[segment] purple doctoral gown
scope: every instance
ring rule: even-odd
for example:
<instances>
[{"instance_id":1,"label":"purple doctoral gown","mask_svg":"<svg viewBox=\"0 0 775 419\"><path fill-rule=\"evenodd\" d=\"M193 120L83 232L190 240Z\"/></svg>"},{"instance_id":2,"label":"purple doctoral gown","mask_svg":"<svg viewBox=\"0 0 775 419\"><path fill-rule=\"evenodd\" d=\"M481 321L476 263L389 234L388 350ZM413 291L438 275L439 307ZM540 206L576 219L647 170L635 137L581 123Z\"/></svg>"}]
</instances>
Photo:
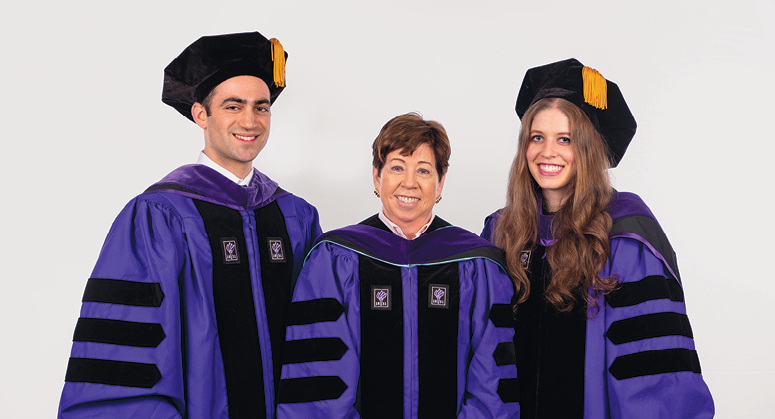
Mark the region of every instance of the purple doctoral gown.
<instances>
[{"instance_id":1,"label":"purple doctoral gown","mask_svg":"<svg viewBox=\"0 0 775 419\"><path fill-rule=\"evenodd\" d=\"M359 224L333 231L321 236L308 257L295 289L289 316L278 407L278 418L518 418L519 407L516 398L516 368L514 364L512 311L510 305L513 287L503 268L503 252L472 233L452 226L436 216L427 232L414 240L407 240L389 232L376 215Z\"/></svg>"},{"instance_id":2,"label":"purple doctoral gown","mask_svg":"<svg viewBox=\"0 0 775 419\"><path fill-rule=\"evenodd\" d=\"M531 283L531 293L527 301L518 306L515 325L516 362L520 372L520 402L523 418L679 418L711 418L714 413L714 405L708 388L703 380L684 301L675 254L660 226L645 203L636 194L615 192L608 211L614 221L610 235L611 254L600 276L617 276L620 286L605 298L598 298L599 311L588 309L581 303L570 313L560 313L543 298L542 292L551 280L551 272L545 257L546 248L554 243L550 229L552 216L540 214L539 240L534 249L521 255ZM487 218L482 236L490 240L500 214L496 212Z\"/></svg>"},{"instance_id":3,"label":"purple doctoral gown","mask_svg":"<svg viewBox=\"0 0 775 419\"><path fill-rule=\"evenodd\" d=\"M317 210L302 199L280 189L276 183L255 169L250 186L241 187L204 165L189 165L179 168L127 204L113 224L85 290L59 408L59 417L162 418L273 418L276 384L279 380L280 357L291 290L306 254L320 231Z\"/></svg>"}]
</instances>

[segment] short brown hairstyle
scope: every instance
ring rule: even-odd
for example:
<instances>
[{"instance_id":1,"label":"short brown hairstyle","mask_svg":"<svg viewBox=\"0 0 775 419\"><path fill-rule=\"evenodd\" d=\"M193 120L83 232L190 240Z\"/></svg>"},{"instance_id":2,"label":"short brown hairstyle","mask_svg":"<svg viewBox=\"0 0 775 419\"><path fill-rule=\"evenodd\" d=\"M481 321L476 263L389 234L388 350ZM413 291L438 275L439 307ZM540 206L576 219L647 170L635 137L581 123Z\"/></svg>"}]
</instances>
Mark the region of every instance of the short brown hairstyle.
<instances>
[{"instance_id":1,"label":"short brown hairstyle","mask_svg":"<svg viewBox=\"0 0 775 419\"><path fill-rule=\"evenodd\" d=\"M424 120L421 115L413 112L394 117L385 124L372 144L373 158L373 166L380 174L385 164L386 156L393 151L401 149L401 155L406 156L411 155L421 144L426 144L433 150L439 181L444 176L447 170L451 153L451 148L446 131L440 123L432 120Z\"/></svg>"}]
</instances>

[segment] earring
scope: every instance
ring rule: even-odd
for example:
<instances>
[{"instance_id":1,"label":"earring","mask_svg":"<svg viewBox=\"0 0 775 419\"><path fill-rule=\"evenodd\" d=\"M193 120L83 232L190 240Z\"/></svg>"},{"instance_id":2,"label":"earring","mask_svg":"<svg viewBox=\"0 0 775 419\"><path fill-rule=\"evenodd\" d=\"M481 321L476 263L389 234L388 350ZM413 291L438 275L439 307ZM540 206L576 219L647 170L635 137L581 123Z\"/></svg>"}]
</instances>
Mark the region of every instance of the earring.
<instances>
[{"instance_id":1,"label":"earring","mask_svg":"<svg viewBox=\"0 0 775 419\"><path fill-rule=\"evenodd\" d=\"M373 191L376 196L377 197L378 197L379 199L380 195L379 191L375 188L374 191Z\"/></svg>"},{"instance_id":2,"label":"earring","mask_svg":"<svg viewBox=\"0 0 775 419\"><path fill-rule=\"evenodd\" d=\"M442 196L440 194L435 201L436 205L437 204L442 200Z\"/></svg>"}]
</instances>

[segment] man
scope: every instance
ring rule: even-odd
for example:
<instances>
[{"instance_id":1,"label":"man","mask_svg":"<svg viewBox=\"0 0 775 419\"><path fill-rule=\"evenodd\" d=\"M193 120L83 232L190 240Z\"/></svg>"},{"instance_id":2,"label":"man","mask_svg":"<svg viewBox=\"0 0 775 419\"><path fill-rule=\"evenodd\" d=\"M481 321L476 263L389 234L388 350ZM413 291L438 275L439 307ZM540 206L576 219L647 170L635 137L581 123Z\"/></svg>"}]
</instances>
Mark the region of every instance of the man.
<instances>
[{"instance_id":1,"label":"man","mask_svg":"<svg viewBox=\"0 0 775 419\"><path fill-rule=\"evenodd\" d=\"M291 292L305 255L320 231L316 208L278 187L277 183L252 167L252 162L265 145L270 130L271 105L284 87L285 54L280 43L253 32L200 38L181 53L165 70L162 100L204 129L205 146L197 164L180 167L130 202L114 222L85 291L59 409L59 417L164 418L273 418L287 311Z\"/></svg>"}]
</instances>

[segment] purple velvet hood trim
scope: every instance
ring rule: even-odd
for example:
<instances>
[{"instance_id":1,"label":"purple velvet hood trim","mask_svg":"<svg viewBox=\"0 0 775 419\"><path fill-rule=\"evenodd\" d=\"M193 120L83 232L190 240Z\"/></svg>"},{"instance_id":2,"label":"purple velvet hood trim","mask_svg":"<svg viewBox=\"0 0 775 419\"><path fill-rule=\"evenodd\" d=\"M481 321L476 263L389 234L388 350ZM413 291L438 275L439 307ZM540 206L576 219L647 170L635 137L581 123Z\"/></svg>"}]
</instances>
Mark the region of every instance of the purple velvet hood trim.
<instances>
[{"instance_id":1,"label":"purple velvet hood trim","mask_svg":"<svg viewBox=\"0 0 775 419\"><path fill-rule=\"evenodd\" d=\"M614 191L612 198L607 210L614 223L609 238L625 237L640 241L646 245L657 257L663 261L674 277L680 281L680 277L674 251L658 222L648 207L638 195L632 193ZM539 216L539 225L538 240L540 245L548 247L555 243L551 233L551 227L552 215L541 214ZM487 238L491 238L497 221L501 215L498 211L487 217L482 235ZM633 221L637 225L627 224L620 221ZM541 198L539 194L539 207L541 207ZM635 230L630 230L635 226Z\"/></svg>"},{"instance_id":2,"label":"purple velvet hood trim","mask_svg":"<svg viewBox=\"0 0 775 419\"><path fill-rule=\"evenodd\" d=\"M402 266L425 265L482 257L489 259L505 268L506 264L501 250L489 242L464 229L453 226L443 227L431 232L424 234L413 240L408 240L386 231L366 225L353 225L325 233L318 238L313 248L324 242L332 242L354 251L390 264Z\"/></svg>"},{"instance_id":3,"label":"purple velvet hood trim","mask_svg":"<svg viewBox=\"0 0 775 419\"><path fill-rule=\"evenodd\" d=\"M629 216L644 216L656 220L654 216L643 200L638 195L631 193L614 191L607 210L613 221ZM541 213L539 216L539 238L544 246L550 246L554 241L552 238L550 229L552 216ZM541 205L541 199L539 196L539 208ZM616 237L612 233L611 237Z\"/></svg>"},{"instance_id":4,"label":"purple velvet hood trim","mask_svg":"<svg viewBox=\"0 0 775 419\"><path fill-rule=\"evenodd\" d=\"M656 220L653 214L645 203L638 195L631 193L614 191L612 198L607 210L612 219L615 220L628 216L644 216ZM550 227L552 216L541 213L539 216L539 239L547 243L542 245L550 245L553 241L551 235ZM485 232L489 233L486 237L491 237L496 222L501 216L501 212L497 211L487 217ZM542 207L542 199L539 193L539 207ZM489 230L487 226L491 226Z\"/></svg>"},{"instance_id":5,"label":"purple velvet hood trim","mask_svg":"<svg viewBox=\"0 0 775 419\"><path fill-rule=\"evenodd\" d=\"M280 197L289 193L279 188L278 184L262 173L254 168L254 175L249 186L240 186L214 170L204 165L198 164L188 164L180 167L171 172L160 181L148 188L146 192L162 190L221 205L238 210L249 210L265 206Z\"/></svg>"},{"instance_id":6,"label":"purple velvet hood trim","mask_svg":"<svg viewBox=\"0 0 775 419\"><path fill-rule=\"evenodd\" d=\"M643 200L637 195L632 193L615 191L612 197L612 199L607 210L613 220L633 215L649 217L650 218L655 219L653 214Z\"/></svg>"}]
</instances>

